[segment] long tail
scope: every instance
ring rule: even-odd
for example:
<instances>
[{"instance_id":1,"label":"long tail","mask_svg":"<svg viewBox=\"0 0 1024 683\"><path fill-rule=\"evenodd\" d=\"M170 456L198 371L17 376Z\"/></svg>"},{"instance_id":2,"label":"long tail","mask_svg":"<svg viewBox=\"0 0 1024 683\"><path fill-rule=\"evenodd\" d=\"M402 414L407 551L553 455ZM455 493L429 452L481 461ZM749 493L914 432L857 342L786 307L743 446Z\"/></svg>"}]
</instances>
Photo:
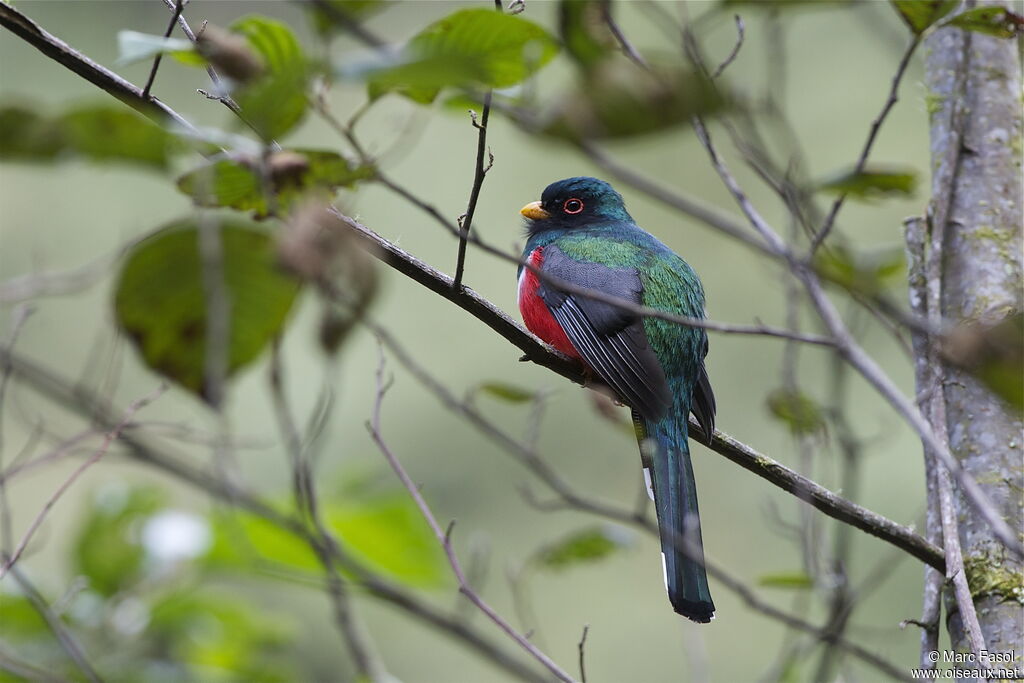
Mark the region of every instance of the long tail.
<instances>
[{"instance_id":1,"label":"long tail","mask_svg":"<svg viewBox=\"0 0 1024 683\"><path fill-rule=\"evenodd\" d=\"M651 424L634 413L634 421L637 426L645 469L652 485L660 533L666 582L670 601L677 613L699 623L709 623L713 617L715 609L710 593L704 562L696 488L688 445L686 418L677 419L670 414L657 423Z\"/></svg>"}]
</instances>

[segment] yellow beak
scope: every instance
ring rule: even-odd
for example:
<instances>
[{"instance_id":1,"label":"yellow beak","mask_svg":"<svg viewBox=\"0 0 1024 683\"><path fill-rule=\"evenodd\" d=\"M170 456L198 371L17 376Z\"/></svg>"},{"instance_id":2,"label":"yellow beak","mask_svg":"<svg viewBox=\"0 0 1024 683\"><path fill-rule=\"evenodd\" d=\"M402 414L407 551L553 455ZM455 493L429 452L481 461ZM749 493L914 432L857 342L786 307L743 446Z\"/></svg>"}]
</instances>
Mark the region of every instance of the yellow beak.
<instances>
[{"instance_id":1,"label":"yellow beak","mask_svg":"<svg viewBox=\"0 0 1024 683\"><path fill-rule=\"evenodd\" d=\"M534 220L538 220L550 218L550 214L541 207L541 201L535 201L528 204L521 209L520 213L527 218Z\"/></svg>"}]
</instances>

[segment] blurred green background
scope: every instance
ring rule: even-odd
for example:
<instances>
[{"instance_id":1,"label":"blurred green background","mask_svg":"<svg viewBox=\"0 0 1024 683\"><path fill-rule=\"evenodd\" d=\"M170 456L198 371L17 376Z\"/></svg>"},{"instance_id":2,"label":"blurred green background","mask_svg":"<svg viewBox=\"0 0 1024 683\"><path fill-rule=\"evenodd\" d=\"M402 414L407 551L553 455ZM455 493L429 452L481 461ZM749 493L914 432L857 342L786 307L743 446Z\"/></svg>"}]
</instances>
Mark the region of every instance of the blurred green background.
<instances>
[{"instance_id":1,"label":"blurred green background","mask_svg":"<svg viewBox=\"0 0 1024 683\"><path fill-rule=\"evenodd\" d=\"M191 211L190 203L162 174L70 160L56 165L0 164L0 275L3 280L94 265L95 278L78 293L36 299L16 349L63 374L103 389L122 405L152 390L159 380L116 333L111 312L112 257L123 244ZM673 614L665 598L656 541L633 533L634 543L601 562L532 575L527 585L541 645L572 672L583 624L588 624L587 669L591 681L753 681L766 674L789 634L712 580L718 611L713 624L697 627ZM746 42L728 73L734 88L753 97L761 92L776 45L786 68L784 103L807 155L809 177L823 178L854 163L909 35L887 2L800 5L781 12L773 34L766 6L737 5L746 23ZM485 552L488 560L481 591L503 615L516 615L507 577L536 549L595 521L575 512L542 512L525 503L519 488L544 491L522 467L441 405L392 361L396 382L384 405L383 433L443 522L456 519L455 543L460 553ZM457 394L490 380L553 393L538 440L543 457L583 492L632 506L641 478L633 439L599 416L586 392L539 367L518 362L519 352L476 320L403 277L382 269L383 292L372 314ZM364 429L373 398L377 343L359 329L332 367L316 345L316 308L307 297L292 319L285 341L288 393L301 420L313 409L322 383L329 380L337 395L319 463L318 480L324 499L341 496L347 481L386 490L397 486ZM799 547L776 520L798 521L799 502L701 446L694 445L706 551L712 560L752 587L767 575L802 571ZM388 97L362 121L361 134L390 174L453 218L464 211L472 178L476 136L465 114ZM691 263L703 279L712 319L783 324L786 295L778 268L731 240L619 184L633 216ZM792 467L800 466L793 438L765 407L766 394L780 385L781 341L712 333L708 364L719 405L718 427ZM488 140L497 160L485 183L474 228L490 242L517 252L523 241L518 210L554 179L602 173L570 148L531 138L495 115ZM850 382L849 420L866 442L858 502L900 523L913 524L923 515L920 445L895 414L858 378ZM204 515L210 500L116 454L87 472L53 510L20 565L53 600L73 585L69 548L91 504L131 485L153 482L169 492L171 507ZM873 652L908 668L917 660L918 632L898 624L920 614L921 566L874 538L856 532L849 574L856 585L884 562L892 572L859 603L848 636ZM291 635L284 659L310 680L346 680L348 668L323 595L300 587L223 576L209 588L228 589ZM360 612L389 670L403 681L499 681L506 676L439 634L370 599L359 598ZM162 33L168 14L160 2L65 2L20 0L16 6L50 31L104 65L116 63L118 30ZM264 361L233 381L227 409L229 431L250 446L237 451L246 482L271 497L287 496L287 461L272 416ZM688 127L608 147L611 154L648 176L735 213L734 206ZM24 102L55 113L70 104L103 99L94 88L7 33L0 36L0 93L4 102ZM445 272L453 271L457 243L422 214L378 186L340 195L338 204L373 229ZM928 171L927 122L919 64L914 62L872 159ZM12 458L41 424L40 454L84 424L16 383L4 404L4 459ZM846 205L837 227L851 244L866 251L900 246L902 217L922 211L924 196ZM205 72L165 60L153 92L197 124L232 127L230 112L194 92L208 85ZM8 489L16 538L21 536L47 497L81 461L73 457L19 476ZM281 18L306 39L312 36L307 15L293 3L193 1L185 13L195 26L205 18L222 26L252 11ZM514 266L471 248L465 277L468 285L516 317ZM368 22L379 33L398 41L466 3L400 1ZM140 420L215 434L217 419L194 398L174 388L138 416ZM619 6L624 31L643 49L673 51L677 39L646 3ZM882 330L844 303L865 345L909 394L912 390L911 366ZM800 384L813 398L828 399L830 354L808 347L801 352ZM726 158L765 217L788 230L786 209L732 154ZM761 598L817 622L826 616L820 602L791 589L756 588ZM727 11L698 35L712 60L724 59L736 37ZM529 409L480 396L480 408L512 432L523 433ZM343 145L331 130L312 115L288 143L334 149ZM823 438L808 475L827 486L837 487L838 456ZM563 55L538 76L541 97L560 92L572 72ZM363 88L342 83L330 93L332 105L343 116L363 103ZM528 0L526 17L555 31L555 3ZM882 675L848 658L847 680L876 680ZM148 63L116 68L135 84L145 82ZM457 599L450 583L424 592L442 605ZM788 676L805 681L817 661L809 653ZM208 445L178 446L198 463L211 460ZM2 338L11 330L12 306L6 303L0 317ZM343 36L334 45L336 55L360 49ZM93 663L101 669L114 653L92 650ZM691 16L710 11L712 2L690 2ZM679 3L660 3L663 10L678 17ZM500 638L478 613L473 623ZM727 147L722 128L712 127L722 149Z\"/></svg>"}]
</instances>

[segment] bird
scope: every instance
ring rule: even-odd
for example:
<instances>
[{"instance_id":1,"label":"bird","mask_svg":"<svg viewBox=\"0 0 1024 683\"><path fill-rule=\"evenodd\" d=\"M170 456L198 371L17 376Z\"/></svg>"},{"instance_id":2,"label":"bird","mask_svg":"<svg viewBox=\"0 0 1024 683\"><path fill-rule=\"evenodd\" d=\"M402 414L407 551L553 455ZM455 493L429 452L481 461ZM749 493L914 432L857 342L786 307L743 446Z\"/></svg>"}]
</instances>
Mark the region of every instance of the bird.
<instances>
[{"instance_id":1,"label":"bird","mask_svg":"<svg viewBox=\"0 0 1024 683\"><path fill-rule=\"evenodd\" d=\"M710 623L715 613L704 562L695 479L690 456L688 416L692 411L703 434L697 435L707 444L714 431L716 403L704 362L709 346L705 329L641 315L641 307L692 318L705 318L705 297L699 276L681 257L648 232L639 227L627 211L622 197L609 183L592 177L572 177L548 184L540 198L522 207L527 239L518 271L518 306L526 327L544 342L583 364L586 374L611 390L620 403L630 406L648 490L655 503L667 593L675 612L697 623ZM587 290L602 293L604 301L585 296Z\"/></svg>"}]
</instances>

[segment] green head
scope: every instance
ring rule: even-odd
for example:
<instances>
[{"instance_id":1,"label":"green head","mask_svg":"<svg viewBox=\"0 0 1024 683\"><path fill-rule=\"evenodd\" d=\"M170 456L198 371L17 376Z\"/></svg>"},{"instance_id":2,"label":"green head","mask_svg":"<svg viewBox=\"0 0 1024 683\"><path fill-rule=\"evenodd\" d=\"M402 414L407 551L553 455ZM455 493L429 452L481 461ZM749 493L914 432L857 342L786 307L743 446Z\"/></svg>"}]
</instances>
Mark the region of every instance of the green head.
<instances>
[{"instance_id":1,"label":"green head","mask_svg":"<svg viewBox=\"0 0 1024 683\"><path fill-rule=\"evenodd\" d=\"M551 230L570 230L605 222L625 222L632 223L632 219L626 210L621 195L606 182L592 177L574 177L552 183L544 190L540 201L530 203L521 210L521 214L527 218L527 229L530 234Z\"/></svg>"}]
</instances>

